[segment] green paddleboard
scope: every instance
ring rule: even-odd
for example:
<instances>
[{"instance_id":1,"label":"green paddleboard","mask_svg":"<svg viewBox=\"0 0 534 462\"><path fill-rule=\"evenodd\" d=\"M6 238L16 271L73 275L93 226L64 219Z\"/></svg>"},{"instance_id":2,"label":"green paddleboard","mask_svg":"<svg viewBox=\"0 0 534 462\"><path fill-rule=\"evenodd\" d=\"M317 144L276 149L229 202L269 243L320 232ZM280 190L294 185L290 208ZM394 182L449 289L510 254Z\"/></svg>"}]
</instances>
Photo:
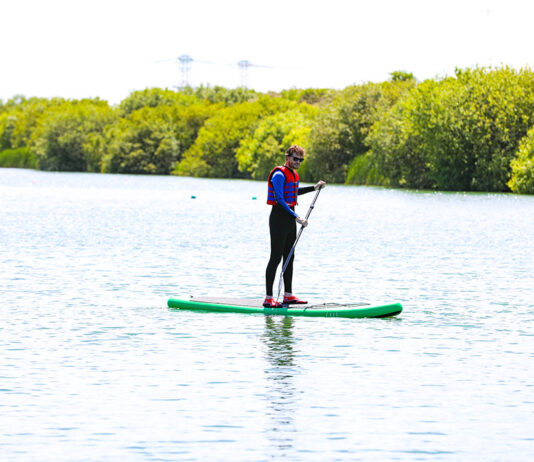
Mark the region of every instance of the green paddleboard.
<instances>
[{"instance_id":1,"label":"green paddleboard","mask_svg":"<svg viewBox=\"0 0 534 462\"><path fill-rule=\"evenodd\" d=\"M402 312L402 307L400 303L394 303L379 305L373 305L365 303L328 303L285 306L281 308L264 308L262 304L263 300L238 299L215 297L203 297L184 300L169 298L168 303L169 308L207 312L218 312L271 315L325 317L362 318L395 316Z\"/></svg>"}]
</instances>

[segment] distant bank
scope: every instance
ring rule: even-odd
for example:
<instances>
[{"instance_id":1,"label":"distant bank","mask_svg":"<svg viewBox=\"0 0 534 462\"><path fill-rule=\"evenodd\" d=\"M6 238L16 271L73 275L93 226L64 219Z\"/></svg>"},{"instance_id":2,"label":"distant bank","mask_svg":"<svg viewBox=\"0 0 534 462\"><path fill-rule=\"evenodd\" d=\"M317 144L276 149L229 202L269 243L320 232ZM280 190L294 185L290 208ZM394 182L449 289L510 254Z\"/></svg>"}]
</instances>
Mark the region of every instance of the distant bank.
<instances>
[{"instance_id":1,"label":"distant bank","mask_svg":"<svg viewBox=\"0 0 534 462\"><path fill-rule=\"evenodd\" d=\"M172 174L201 177L265 179L272 166L281 163L284 150L291 144L303 145L309 153L300 171L304 181L320 177L330 182L441 190L482 191L534 193L534 73L529 69L501 68L458 69L455 76L418 82L410 72L393 72L389 81L350 86L342 90L320 89L292 89L276 93L260 93L243 88L201 87L177 91L155 88L134 92L116 107L100 99L67 100L17 96L0 104L0 167L36 168L41 170L152 174Z\"/></svg>"}]
</instances>

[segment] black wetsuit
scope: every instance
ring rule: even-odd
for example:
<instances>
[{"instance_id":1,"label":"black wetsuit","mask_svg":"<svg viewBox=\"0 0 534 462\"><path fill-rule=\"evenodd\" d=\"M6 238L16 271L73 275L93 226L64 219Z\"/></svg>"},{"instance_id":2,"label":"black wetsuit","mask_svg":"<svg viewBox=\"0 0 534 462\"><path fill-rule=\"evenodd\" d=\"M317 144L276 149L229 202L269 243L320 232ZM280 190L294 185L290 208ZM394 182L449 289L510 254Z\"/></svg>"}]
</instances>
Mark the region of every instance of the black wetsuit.
<instances>
[{"instance_id":1,"label":"black wetsuit","mask_svg":"<svg viewBox=\"0 0 534 462\"><path fill-rule=\"evenodd\" d=\"M281 205L277 204L272 206L272 210L269 218L269 222L271 243L271 250L270 259L266 271L266 292L267 296L273 296L273 285L276 274L276 270L283 256L284 265L287 258L296 239L296 224L295 217L289 213ZM285 292L292 293L292 283L294 252L284 274L284 284ZM315 190L313 186L298 188L299 195L308 193ZM294 211L294 206L290 208Z\"/></svg>"}]
</instances>

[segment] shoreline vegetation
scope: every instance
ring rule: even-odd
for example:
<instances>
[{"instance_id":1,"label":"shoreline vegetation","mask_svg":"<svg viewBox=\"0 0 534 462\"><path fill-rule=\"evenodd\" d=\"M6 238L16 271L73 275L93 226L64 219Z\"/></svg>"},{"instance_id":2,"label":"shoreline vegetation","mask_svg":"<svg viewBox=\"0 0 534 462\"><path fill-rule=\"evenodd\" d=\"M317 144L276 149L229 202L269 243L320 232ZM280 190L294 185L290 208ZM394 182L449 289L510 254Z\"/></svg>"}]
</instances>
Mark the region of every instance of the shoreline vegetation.
<instances>
[{"instance_id":1,"label":"shoreline vegetation","mask_svg":"<svg viewBox=\"0 0 534 462\"><path fill-rule=\"evenodd\" d=\"M510 192L534 195L534 72L529 69L477 68L457 69L454 76L418 81L409 72L395 71L388 81L349 86L341 90L323 89L291 89L278 92L261 93L243 88L201 87L176 90L153 88L133 92L116 107L99 98L77 100L16 96L7 101L0 100L0 167L30 168L51 171L79 171L108 173L167 174L199 177L265 180L272 167L280 163L285 148L297 143L307 150L307 159L299 171L304 182L321 177L327 182L449 191Z\"/></svg>"}]
</instances>

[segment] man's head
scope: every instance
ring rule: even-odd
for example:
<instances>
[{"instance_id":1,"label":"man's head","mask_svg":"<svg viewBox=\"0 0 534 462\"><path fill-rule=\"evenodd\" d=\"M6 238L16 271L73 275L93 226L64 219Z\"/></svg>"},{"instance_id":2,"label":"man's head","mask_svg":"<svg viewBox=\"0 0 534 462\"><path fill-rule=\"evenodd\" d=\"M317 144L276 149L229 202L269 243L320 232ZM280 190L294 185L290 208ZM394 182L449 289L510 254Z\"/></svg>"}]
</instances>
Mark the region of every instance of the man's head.
<instances>
[{"instance_id":1,"label":"man's head","mask_svg":"<svg viewBox=\"0 0 534 462\"><path fill-rule=\"evenodd\" d=\"M293 145L285 152L286 158L285 166L286 166L292 169L298 169L304 159L305 155L305 150L301 147L297 145Z\"/></svg>"}]
</instances>

